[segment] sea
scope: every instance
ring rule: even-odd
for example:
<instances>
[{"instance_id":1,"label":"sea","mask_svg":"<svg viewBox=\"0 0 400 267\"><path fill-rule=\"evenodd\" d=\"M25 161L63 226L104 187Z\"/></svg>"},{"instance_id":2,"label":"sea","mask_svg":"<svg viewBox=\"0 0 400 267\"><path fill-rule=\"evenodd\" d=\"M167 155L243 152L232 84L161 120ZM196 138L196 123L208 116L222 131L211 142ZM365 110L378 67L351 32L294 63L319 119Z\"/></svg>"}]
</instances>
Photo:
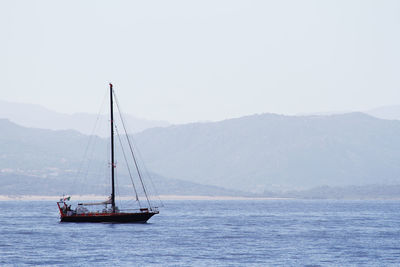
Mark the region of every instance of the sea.
<instances>
[{"instance_id":1,"label":"sea","mask_svg":"<svg viewBox=\"0 0 400 267\"><path fill-rule=\"evenodd\" d=\"M60 223L56 203L52 201L0 201L0 266L199 266L400 266L400 201L361 200L357 201L329 200L173 200L165 201L160 214L153 217L145 224L67 223Z\"/></svg>"}]
</instances>

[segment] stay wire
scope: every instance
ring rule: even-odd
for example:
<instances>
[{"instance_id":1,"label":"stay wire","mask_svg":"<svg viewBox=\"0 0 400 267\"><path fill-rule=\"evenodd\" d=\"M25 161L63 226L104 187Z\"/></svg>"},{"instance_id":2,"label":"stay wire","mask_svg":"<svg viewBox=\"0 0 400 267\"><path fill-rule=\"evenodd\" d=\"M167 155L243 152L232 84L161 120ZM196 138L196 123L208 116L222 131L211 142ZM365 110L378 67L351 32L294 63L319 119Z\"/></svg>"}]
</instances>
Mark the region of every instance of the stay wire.
<instances>
[{"instance_id":1,"label":"stay wire","mask_svg":"<svg viewBox=\"0 0 400 267\"><path fill-rule=\"evenodd\" d=\"M115 128L117 135L121 148L122 154L123 152L124 159L126 163L127 168L134 191L136 197L136 201L138 201L140 207L141 207L139 199L137 192L136 187L134 183L130 168L128 162L125 151L123 147L122 142L117 126L115 124Z\"/></svg>"},{"instance_id":2,"label":"stay wire","mask_svg":"<svg viewBox=\"0 0 400 267\"><path fill-rule=\"evenodd\" d=\"M149 179L151 187L155 193L155 197L157 198L159 202L161 207L164 207L164 204L160 197L160 195L155 185L151 175L146 166L144 163L143 157L141 154L139 149L135 149L135 153L138 159L139 166L143 168L146 175ZM125 131L125 133L127 136L128 141L132 142L133 146L132 144L133 149L138 147L134 140L133 139L128 137L128 130L121 115L122 113L117 97L114 93L114 97L116 102L120 117L122 123Z\"/></svg>"},{"instance_id":3,"label":"stay wire","mask_svg":"<svg viewBox=\"0 0 400 267\"><path fill-rule=\"evenodd\" d=\"M142 176L140 171L138 165L131 142L130 141L129 134L128 136L124 121L121 114L121 110L119 104L119 103L114 93L114 97L116 101L117 107L119 111L120 118L124 129L126 138L130 148L131 153L139 178L143 188L146 199L149 205L149 208L152 209L152 206L148 197L147 190L145 185L143 182Z\"/></svg>"},{"instance_id":4,"label":"stay wire","mask_svg":"<svg viewBox=\"0 0 400 267\"><path fill-rule=\"evenodd\" d=\"M160 197L160 195L158 191L156 185L155 187L154 182L150 173L147 168L145 164L143 163L142 166L146 175L149 179L151 187L154 190L155 196L158 200L161 205L160 206L160 207L164 207L164 204ZM139 149L136 149L136 153L139 159L139 163L140 162L144 162L143 157L141 154ZM138 147L138 146L132 138L131 140L132 142L134 147Z\"/></svg>"},{"instance_id":5,"label":"stay wire","mask_svg":"<svg viewBox=\"0 0 400 267\"><path fill-rule=\"evenodd\" d=\"M151 175L146 166L146 164L144 164L143 156L141 154L139 149L136 149L138 146L133 138L129 138L133 145L133 150L134 148L135 150L135 154L136 154L138 160L139 166L143 168L146 176L150 182L150 185L155 194L156 199L157 198L161 208L165 206L163 202L160 197L160 195L155 185ZM119 110L121 115L122 111L120 109L120 107L117 102L118 110ZM125 131L127 135L129 129L125 128ZM116 100L116 101L119 101L118 100L115 96ZM122 120L122 116L121 119L123 123L124 121Z\"/></svg>"},{"instance_id":6,"label":"stay wire","mask_svg":"<svg viewBox=\"0 0 400 267\"><path fill-rule=\"evenodd\" d=\"M77 174L73 182L73 189L75 186L78 178L82 175L83 175L83 167L88 156L89 150L92 143L94 142L93 146L91 149L91 155L93 155L94 148L96 143L96 137L94 134L98 126L99 118L100 120L102 110L104 109L104 105L107 94L107 92L105 92L105 94L99 110L97 114L96 120L93 126L90 134L88 143L87 143L83 157L83 159L80 164ZM84 176L82 180L86 181L88 175L90 163L89 159L88 167ZM95 139L95 141L92 140Z\"/></svg>"}]
</instances>

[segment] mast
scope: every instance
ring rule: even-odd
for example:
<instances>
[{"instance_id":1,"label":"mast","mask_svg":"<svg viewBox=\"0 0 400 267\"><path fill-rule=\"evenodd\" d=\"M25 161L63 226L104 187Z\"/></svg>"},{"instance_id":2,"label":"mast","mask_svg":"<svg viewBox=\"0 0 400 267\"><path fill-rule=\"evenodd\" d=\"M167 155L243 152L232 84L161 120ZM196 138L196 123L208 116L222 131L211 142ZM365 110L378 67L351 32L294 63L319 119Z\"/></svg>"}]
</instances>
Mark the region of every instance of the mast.
<instances>
[{"instance_id":1,"label":"mast","mask_svg":"<svg viewBox=\"0 0 400 267\"><path fill-rule=\"evenodd\" d=\"M114 176L114 170L115 166L114 159L114 135L113 116L113 86L110 82L109 87L110 85L110 106L111 130L111 173L112 187L111 200L112 210L114 214L115 212L115 195Z\"/></svg>"}]
</instances>

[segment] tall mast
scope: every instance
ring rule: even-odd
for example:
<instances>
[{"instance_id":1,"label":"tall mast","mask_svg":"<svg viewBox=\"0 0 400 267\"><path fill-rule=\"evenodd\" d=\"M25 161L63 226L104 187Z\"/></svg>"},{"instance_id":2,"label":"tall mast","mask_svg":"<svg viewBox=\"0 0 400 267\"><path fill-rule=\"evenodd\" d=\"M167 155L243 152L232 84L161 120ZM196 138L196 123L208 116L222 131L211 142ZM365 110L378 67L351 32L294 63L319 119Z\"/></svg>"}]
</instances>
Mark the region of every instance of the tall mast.
<instances>
[{"instance_id":1,"label":"tall mast","mask_svg":"<svg viewBox=\"0 0 400 267\"><path fill-rule=\"evenodd\" d=\"M112 190L111 197L112 211L115 212L115 195L114 176L114 170L115 166L114 159L114 136L113 117L113 86L110 82L109 87L110 85L110 107L111 127L111 170Z\"/></svg>"}]
</instances>

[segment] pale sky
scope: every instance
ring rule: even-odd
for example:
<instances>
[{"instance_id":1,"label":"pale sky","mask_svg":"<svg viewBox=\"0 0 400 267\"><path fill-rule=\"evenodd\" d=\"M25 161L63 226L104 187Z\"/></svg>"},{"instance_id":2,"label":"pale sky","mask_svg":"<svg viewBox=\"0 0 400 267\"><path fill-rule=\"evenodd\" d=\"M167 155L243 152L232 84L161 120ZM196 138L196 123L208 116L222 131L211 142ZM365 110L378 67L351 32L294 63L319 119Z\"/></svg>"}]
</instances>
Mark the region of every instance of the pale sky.
<instances>
[{"instance_id":1,"label":"pale sky","mask_svg":"<svg viewBox=\"0 0 400 267\"><path fill-rule=\"evenodd\" d=\"M275 1L203 1L62 1L2 0L0 4L0 60L1 100L39 104L56 111L67 113L82 112L97 113L109 82L113 82L124 111L138 117L168 121L178 123L205 120L217 120L264 112L290 114L344 110L364 110L379 106L400 104L400 1Z\"/></svg>"}]
</instances>

